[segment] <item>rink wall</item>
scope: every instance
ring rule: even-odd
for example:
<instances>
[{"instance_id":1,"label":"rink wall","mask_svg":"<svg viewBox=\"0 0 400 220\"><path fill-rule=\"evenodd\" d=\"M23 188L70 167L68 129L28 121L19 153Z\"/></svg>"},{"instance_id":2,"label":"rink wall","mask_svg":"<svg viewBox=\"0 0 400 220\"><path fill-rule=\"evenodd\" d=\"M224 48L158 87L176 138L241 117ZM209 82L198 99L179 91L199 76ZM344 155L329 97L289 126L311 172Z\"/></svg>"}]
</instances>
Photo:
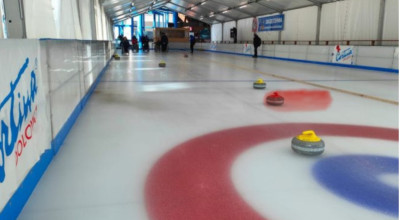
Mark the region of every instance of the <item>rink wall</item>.
<instances>
[{"instance_id":1,"label":"rink wall","mask_svg":"<svg viewBox=\"0 0 400 220\"><path fill-rule=\"evenodd\" d=\"M339 46L342 48L351 48L352 54L349 62L336 62L335 58L337 54L337 46L297 45L263 45L258 48L259 57L264 58L283 60L287 61L302 62L317 64L339 66L343 67L367 69L374 70L392 72L398 72L399 66L399 52L398 47L388 46ZM228 44L206 43L196 43L195 49L205 51L238 55L252 56L254 52L253 44ZM169 43L169 49L189 49L189 43Z\"/></svg>"},{"instance_id":2,"label":"rink wall","mask_svg":"<svg viewBox=\"0 0 400 220\"><path fill-rule=\"evenodd\" d=\"M50 162L61 146L66 136L83 108L109 63L113 50L109 41L88 41L43 39L41 40L0 40L0 46L2 50L0 54L0 77L0 155L0 219L16 219Z\"/></svg>"},{"instance_id":3,"label":"rink wall","mask_svg":"<svg viewBox=\"0 0 400 220\"><path fill-rule=\"evenodd\" d=\"M378 40L380 24L380 0L348 0L344 1L339 1L323 4L320 13L320 26L318 26L318 6L313 6L281 12L284 16L284 27L282 31L262 31L257 33L263 41L319 41L362 40ZM211 25L211 41L214 42L228 41L233 42L233 38L230 37L230 30L233 26L237 28L237 41L253 41L253 34L252 30L253 18L246 18L235 21L220 23ZM383 15L382 40L398 40L399 30L399 15L398 11L399 5L399 0L386 0ZM277 13L258 16L255 18L277 15ZM393 43L399 44L395 42L386 42L386 44ZM320 36L317 40L317 32Z\"/></svg>"}]
</instances>

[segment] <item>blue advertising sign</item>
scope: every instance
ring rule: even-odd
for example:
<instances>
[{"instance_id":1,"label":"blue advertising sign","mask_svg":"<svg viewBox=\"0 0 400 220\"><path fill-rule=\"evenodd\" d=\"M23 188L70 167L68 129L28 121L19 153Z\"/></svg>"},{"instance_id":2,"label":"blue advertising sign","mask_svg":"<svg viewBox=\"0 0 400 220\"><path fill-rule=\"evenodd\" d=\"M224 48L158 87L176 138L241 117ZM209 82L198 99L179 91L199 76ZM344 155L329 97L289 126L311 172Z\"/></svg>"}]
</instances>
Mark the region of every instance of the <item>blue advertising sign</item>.
<instances>
[{"instance_id":1,"label":"blue advertising sign","mask_svg":"<svg viewBox=\"0 0 400 220\"><path fill-rule=\"evenodd\" d=\"M284 16L283 14L279 14L279 15L270 16L259 18L258 19L258 32L265 31L279 31L283 30L284 26Z\"/></svg>"}]
</instances>

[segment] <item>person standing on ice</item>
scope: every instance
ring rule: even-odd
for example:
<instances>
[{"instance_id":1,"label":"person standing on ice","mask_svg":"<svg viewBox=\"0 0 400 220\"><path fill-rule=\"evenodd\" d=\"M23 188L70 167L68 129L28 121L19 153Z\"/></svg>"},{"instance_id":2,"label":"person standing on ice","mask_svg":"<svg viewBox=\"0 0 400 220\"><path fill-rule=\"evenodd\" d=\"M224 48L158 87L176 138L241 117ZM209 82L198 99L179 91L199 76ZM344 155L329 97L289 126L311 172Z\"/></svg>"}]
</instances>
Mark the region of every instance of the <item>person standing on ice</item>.
<instances>
[{"instance_id":1,"label":"person standing on ice","mask_svg":"<svg viewBox=\"0 0 400 220\"><path fill-rule=\"evenodd\" d=\"M257 58L258 56L257 50L258 48L261 44L261 40L259 36L255 33L254 34L253 42L254 50L254 54L253 58Z\"/></svg>"},{"instance_id":2,"label":"person standing on ice","mask_svg":"<svg viewBox=\"0 0 400 220\"><path fill-rule=\"evenodd\" d=\"M190 45L191 53L193 54L195 42L195 36L194 35L190 35Z\"/></svg>"}]
</instances>

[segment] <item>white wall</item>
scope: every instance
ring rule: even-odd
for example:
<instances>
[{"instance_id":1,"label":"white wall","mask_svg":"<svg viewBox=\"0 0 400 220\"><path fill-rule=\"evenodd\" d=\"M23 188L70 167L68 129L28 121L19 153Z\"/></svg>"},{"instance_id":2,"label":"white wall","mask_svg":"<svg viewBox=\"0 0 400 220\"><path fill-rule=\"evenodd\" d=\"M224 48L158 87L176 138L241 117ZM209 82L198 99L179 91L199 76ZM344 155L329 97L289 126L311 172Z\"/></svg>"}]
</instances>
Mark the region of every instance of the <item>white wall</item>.
<instances>
[{"instance_id":1,"label":"white wall","mask_svg":"<svg viewBox=\"0 0 400 220\"><path fill-rule=\"evenodd\" d=\"M26 27L27 38L50 38L73 39L98 40L113 40L111 22L104 12L104 9L99 2L99 0L95 0L95 5L91 5L92 0L24 0L25 25ZM0 21L0 38L3 38L2 25ZM92 27L92 20L95 20L96 27ZM91 13L92 9L96 12L93 14ZM0 4L4 1L0 0ZM1 9L0 11L0 18L1 16ZM96 35L95 39L92 38Z\"/></svg>"},{"instance_id":2,"label":"white wall","mask_svg":"<svg viewBox=\"0 0 400 220\"><path fill-rule=\"evenodd\" d=\"M378 31L379 10L380 0L346 0L322 5L320 40L363 40L377 39Z\"/></svg>"},{"instance_id":3,"label":"white wall","mask_svg":"<svg viewBox=\"0 0 400 220\"><path fill-rule=\"evenodd\" d=\"M222 24L220 23L218 24L213 24L211 27L211 41L218 41L216 42L222 41Z\"/></svg>"},{"instance_id":4,"label":"white wall","mask_svg":"<svg viewBox=\"0 0 400 220\"><path fill-rule=\"evenodd\" d=\"M82 35L82 39L86 39L88 40L92 39L92 31L96 31L94 30L92 30L91 21L91 4L90 6L91 0L79 0L78 3L79 3L80 17L81 31Z\"/></svg>"},{"instance_id":5,"label":"white wall","mask_svg":"<svg viewBox=\"0 0 400 220\"><path fill-rule=\"evenodd\" d=\"M399 0L386 0L385 14L384 18L383 39L384 40L398 40L399 38Z\"/></svg>"},{"instance_id":6,"label":"white wall","mask_svg":"<svg viewBox=\"0 0 400 220\"><path fill-rule=\"evenodd\" d=\"M373 40L378 38L379 12L380 0L345 0L332 3L323 4L321 14L320 40ZM317 6L308 7L284 12L285 16L284 30L282 31L281 40L292 41L298 40L313 41L316 39L318 9ZM386 0L384 20L383 39L390 40L398 40L399 28L399 0ZM238 41L253 41L253 34L251 30L253 18L242 19L237 21L238 37ZM257 33L263 41L277 41L279 37L279 31L266 31ZM221 33L222 29L222 24L214 24L212 27L212 41L222 41ZM224 24L224 41L230 40L229 34L230 28L234 26L234 22L228 22ZM271 16L276 14L264 15L259 17Z\"/></svg>"},{"instance_id":7,"label":"white wall","mask_svg":"<svg viewBox=\"0 0 400 220\"><path fill-rule=\"evenodd\" d=\"M59 27L59 36L60 38L71 39L82 39L82 35L81 31L79 18L77 4L76 0L58 0L62 4L56 4L61 8L55 8L55 10L60 10L59 17L61 18L57 19L60 22L55 24Z\"/></svg>"},{"instance_id":8,"label":"white wall","mask_svg":"<svg viewBox=\"0 0 400 220\"><path fill-rule=\"evenodd\" d=\"M253 40L252 25L253 18L246 18L248 19L244 19L238 20L237 35L237 40L240 41L249 41Z\"/></svg>"},{"instance_id":9,"label":"white wall","mask_svg":"<svg viewBox=\"0 0 400 220\"><path fill-rule=\"evenodd\" d=\"M310 7L284 12L285 17L284 28L282 32L282 40L294 41L299 40L315 40L316 36L317 26L317 19L318 7L314 6L315 7Z\"/></svg>"},{"instance_id":10,"label":"white wall","mask_svg":"<svg viewBox=\"0 0 400 220\"><path fill-rule=\"evenodd\" d=\"M54 0L34 0L36 1L29 0L25 0L24 3L25 22L27 38L60 38L59 31L56 27L55 13L53 9L54 5Z\"/></svg>"},{"instance_id":11,"label":"white wall","mask_svg":"<svg viewBox=\"0 0 400 220\"><path fill-rule=\"evenodd\" d=\"M229 21L231 22L226 22L222 25L224 25L223 32L223 41L229 41L233 42L235 40L232 38L230 38L230 29L236 26L235 23L235 21Z\"/></svg>"}]
</instances>

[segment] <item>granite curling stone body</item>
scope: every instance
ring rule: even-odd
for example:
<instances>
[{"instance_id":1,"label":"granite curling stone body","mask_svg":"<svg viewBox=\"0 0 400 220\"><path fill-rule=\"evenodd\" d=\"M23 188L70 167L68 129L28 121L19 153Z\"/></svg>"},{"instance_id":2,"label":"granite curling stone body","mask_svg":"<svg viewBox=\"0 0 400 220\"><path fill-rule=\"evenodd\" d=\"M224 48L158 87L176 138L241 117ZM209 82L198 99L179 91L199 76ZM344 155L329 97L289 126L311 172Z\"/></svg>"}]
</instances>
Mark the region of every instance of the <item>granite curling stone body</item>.
<instances>
[{"instance_id":1,"label":"granite curling stone body","mask_svg":"<svg viewBox=\"0 0 400 220\"><path fill-rule=\"evenodd\" d=\"M295 152L300 154L313 156L322 154L324 152L325 146L323 140L318 137L315 133L315 132L311 130L306 130L308 131L303 131L302 134L297 136L292 139L291 147Z\"/></svg>"},{"instance_id":2,"label":"granite curling stone body","mask_svg":"<svg viewBox=\"0 0 400 220\"><path fill-rule=\"evenodd\" d=\"M283 105L284 101L284 98L276 92L274 92L274 93L268 96L267 96L266 100L267 104L277 106Z\"/></svg>"},{"instance_id":3,"label":"granite curling stone body","mask_svg":"<svg viewBox=\"0 0 400 220\"><path fill-rule=\"evenodd\" d=\"M266 84L263 79L259 78L261 79L259 79L253 83L253 88L256 89L264 89L266 88Z\"/></svg>"}]
</instances>

